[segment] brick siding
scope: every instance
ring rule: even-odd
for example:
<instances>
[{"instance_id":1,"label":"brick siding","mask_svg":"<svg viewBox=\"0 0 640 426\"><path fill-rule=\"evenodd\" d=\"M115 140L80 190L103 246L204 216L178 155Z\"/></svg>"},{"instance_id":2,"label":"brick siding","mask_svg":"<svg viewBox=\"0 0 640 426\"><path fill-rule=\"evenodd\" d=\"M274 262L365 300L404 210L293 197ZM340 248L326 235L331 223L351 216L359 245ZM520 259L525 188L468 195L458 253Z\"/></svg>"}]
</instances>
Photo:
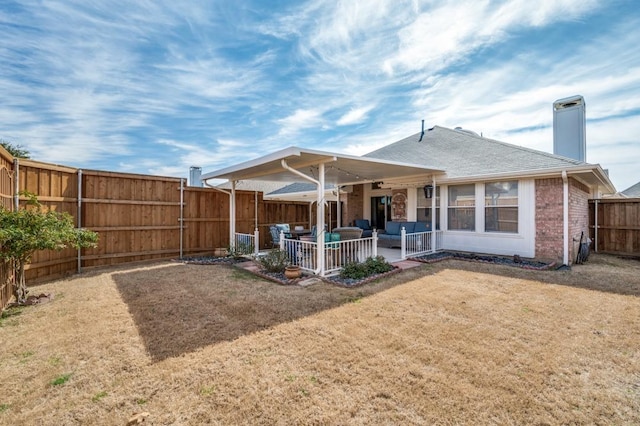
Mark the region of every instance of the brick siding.
<instances>
[{"instance_id":1,"label":"brick siding","mask_svg":"<svg viewBox=\"0 0 640 426\"><path fill-rule=\"evenodd\" d=\"M563 261L563 183L562 178L553 178L549 179L536 179L535 184L536 209L535 214L536 229L535 258L558 261ZM587 187L579 182L569 178L569 262L571 263L575 256L579 241L573 241L574 239L579 240L582 230L588 235L588 205L589 191Z\"/></svg>"},{"instance_id":2,"label":"brick siding","mask_svg":"<svg viewBox=\"0 0 640 426\"><path fill-rule=\"evenodd\" d=\"M363 217L364 205L364 190L363 185L353 185L353 191L346 196L343 205L343 213L342 222L344 226L353 226L355 222L355 219L360 219ZM341 196L341 198L345 196Z\"/></svg>"}]
</instances>

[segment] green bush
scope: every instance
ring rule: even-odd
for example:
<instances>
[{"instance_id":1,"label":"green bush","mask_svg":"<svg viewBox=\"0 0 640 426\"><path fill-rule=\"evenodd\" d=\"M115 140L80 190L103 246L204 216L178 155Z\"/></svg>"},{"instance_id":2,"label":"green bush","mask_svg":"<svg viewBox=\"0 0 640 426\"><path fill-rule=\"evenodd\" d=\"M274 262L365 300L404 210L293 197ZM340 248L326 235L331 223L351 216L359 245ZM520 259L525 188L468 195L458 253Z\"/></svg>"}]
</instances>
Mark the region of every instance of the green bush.
<instances>
[{"instance_id":1,"label":"green bush","mask_svg":"<svg viewBox=\"0 0 640 426\"><path fill-rule=\"evenodd\" d=\"M257 258L258 263L268 272L279 273L283 273L285 269L290 263L289 257L287 252L279 249L274 249L265 255Z\"/></svg>"},{"instance_id":2,"label":"green bush","mask_svg":"<svg viewBox=\"0 0 640 426\"><path fill-rule=\"evenodd\" d=\"M387 272L393 270L393 266L385 260L383 256L378 256L374 258L372 257L367 258L364 263L349 262L345 264L340 274L341 278L356 279L363 279L372 275L375 275Z\"/></svg>"}]
</instances>

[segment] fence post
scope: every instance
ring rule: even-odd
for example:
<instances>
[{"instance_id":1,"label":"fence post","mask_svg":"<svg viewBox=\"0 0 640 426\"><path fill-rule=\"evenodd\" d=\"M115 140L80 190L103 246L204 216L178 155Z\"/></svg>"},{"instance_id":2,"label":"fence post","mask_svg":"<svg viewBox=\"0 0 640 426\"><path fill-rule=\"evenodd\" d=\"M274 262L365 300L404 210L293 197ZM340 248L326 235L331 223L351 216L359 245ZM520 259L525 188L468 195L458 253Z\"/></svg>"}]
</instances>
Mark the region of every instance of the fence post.
<instances>
[{"instance_id":1,"label":"fence post","mask_svg":"<svg viewBox=\"0 0 640 426\"><path fill-rule=\"evenodd\" d=\"M80 229L82 228L82 170L78 169L77 173L78 177L77 198L77 228ZM81 257L82 253L82 248L79 247L77 250L77 272L80 273L82 266L82 261Z\"/></svg>"},{"instance_id":2,"label":"fence post","mask_svg":"<svg viewBox=\"0 0 640 426\"><path fill-rule=\"evenodd\" d=\"M19 160L18 158L14 158L14 171L13 169L14 177L14 211L18 211L19 209Z\"/></svg>"},{"instance_id":3,"label":"fence post","mask_svg":"<svg viewBox=\"0 0 640 426\"><path fill-rule=\"evenodd\" d=\"M401 230L401 259L404 260L406 259L406 231L404 227L402 227Z\"/></svg>"},{"instance_id":4,"label":"fence post","mask_svg":"<svg viewBox=\"0 0 640 426\"><path fill-rule=\"evenodd\" d=\"M180 259L183 259L183 243L184 225L183 227L184 221L184 179L180 177L180 213L179 222L180 226L179 237L180 240L179 245L179 255Z\"/></svg>"},{"instance_id":5,"label":"fence post","mask_svg":"<svg viewBox=\"0 0 640 426\"><path fill-rule=\"evenodd\" d=\"M280 232L280 238L279 236L280 250L283 251L284 251L285 248L284 233L281 229Z\"/></svg>"}]
</instances>

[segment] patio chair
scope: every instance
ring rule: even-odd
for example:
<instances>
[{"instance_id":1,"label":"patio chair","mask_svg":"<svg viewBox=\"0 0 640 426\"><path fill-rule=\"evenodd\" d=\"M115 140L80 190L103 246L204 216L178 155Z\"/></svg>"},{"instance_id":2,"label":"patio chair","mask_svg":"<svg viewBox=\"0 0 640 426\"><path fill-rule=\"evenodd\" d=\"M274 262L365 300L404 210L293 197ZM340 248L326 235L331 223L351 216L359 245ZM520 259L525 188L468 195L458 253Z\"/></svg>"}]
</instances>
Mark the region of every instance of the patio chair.
<instances>
[{"instance_id":1,"label":"patio chair","mask_svg":"<svg viewBox=\"0 0 640 426\"><path fill-rule=\"evenodd\" d=\"M284 232L286 238L291 238L292 236L290 228L290 225L287 223L283 223L281 224L277 224L275 225L278 230Z\"/></svg>"},{"instance_id":2,"label":"patio chair","mask_svg":"<svg viewBox=\"0 0 640 426\"><path fill-rule=\"evenodd\" d=\"M280 246L280 230L275 226L270 226L269 228L272 240L272 248L279 248Z\"/></svg>"}]
</instances>

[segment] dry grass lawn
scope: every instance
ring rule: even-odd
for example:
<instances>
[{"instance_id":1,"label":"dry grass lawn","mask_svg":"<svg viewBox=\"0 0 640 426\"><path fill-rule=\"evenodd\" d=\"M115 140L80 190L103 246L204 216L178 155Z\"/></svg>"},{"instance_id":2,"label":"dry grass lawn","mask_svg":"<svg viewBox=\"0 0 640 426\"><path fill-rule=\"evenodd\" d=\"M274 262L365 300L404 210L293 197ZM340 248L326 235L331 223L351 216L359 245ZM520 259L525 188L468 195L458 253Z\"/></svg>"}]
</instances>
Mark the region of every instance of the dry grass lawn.
<instances>
[{"instance_id":1,"label":"dry grass lawn","mask_svg":"<svg viewBox=\"0 0 640 426\"><path fill-rule=\"evenodd\" d=\"M103 424L124 425L133 413L148 412L146 424L613 424L640 424L640 262L595 254L588 264L566 272L542 272L453 261L420 267L357 289L345 289L322 283L305 288L279 286L228 266L166 263L92 272L32 288L32 293L54 292L54 302L7 312L0 324L0 424Z\"/></svg>"}]
</instances>

